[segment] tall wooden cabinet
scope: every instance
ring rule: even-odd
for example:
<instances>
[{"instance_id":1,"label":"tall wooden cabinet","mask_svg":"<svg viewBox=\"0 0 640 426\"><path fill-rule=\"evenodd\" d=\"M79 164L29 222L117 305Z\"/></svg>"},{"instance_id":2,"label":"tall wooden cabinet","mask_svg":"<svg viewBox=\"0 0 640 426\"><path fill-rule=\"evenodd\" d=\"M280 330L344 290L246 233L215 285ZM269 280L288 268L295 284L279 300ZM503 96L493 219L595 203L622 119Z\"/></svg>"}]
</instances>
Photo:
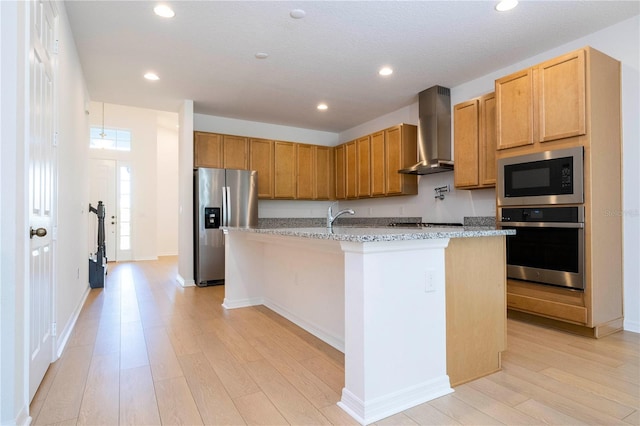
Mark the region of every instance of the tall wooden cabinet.
<instances>
[{"instance_id":1,"label":"tall wooden cabinet","mask_svg":"<svg viewBox=\"0 0 640 426\"><path fill-rule=\"evenodd\" d=\"M454 183L456 188L471 189L495 187L496 177L496 111L495 92L461 103L454 106L454 162L456 166L454 170Z\"/></svg>"},{"instance_id":2,"label":"tall wooden cabinet","mask_svg":"<svg viewBox=\"0 0 640 426\"><path fill-rule=\"evenodd\" d=\"M584 292L538 285L522 281L508 280L507 291L508 306L512 312L524 313L552 324L597 337L623 328L622 297L623 289L622 258L621 97L620 62L590 47L586 47L542 63L527 70L496 80L496 89L498 128L498 159L577 146L584 146L584 199L585 219L584 230L585 287ZM505 89L518 75L532 75L532 88L528 102L514 99L514 91ZM534 112L523 121L513 121L513 111L529 108ZM513 135L530 133L532 137L525 143L521 143Z\"/></svg>"},{"instance_id":3,"label":"tall wooden cabinet","mask_svg":"<svg viewBox=\"0 0 640 426\"><path fill-rule=\"evenodd\" d=\"M370 135L370 166L371 170L370 185L370 195L376 197L385 195L386 182L387 172L385 150L385 131L380 131Z\"/></svg>"},{"instance_id":4,"label":"tall wooden cabinet","mask_svg":"<svg viewBox=\"0 0 640 426\"><path fill-rule=\"evenodd\" d=\"M367 197L371 196L371 156L370 152L371 150L370 137L367 135L356 140L357 174L357 197Z\"/></svg>"},{"instance_id":5,"label":"tall wooden cabinet","mask_svg":"<svg viewBox=\"0 0 640 426\"><path fill-rule=\"evenodd\" d=\"M417 126L408 124L400 124L384 130L385 140L385 160L384 164L385 182L385 195L414 195L418 193L418 179L416 175L402 174L397 171L411 166L417 162Z\"/></svg>"}]
</instances>

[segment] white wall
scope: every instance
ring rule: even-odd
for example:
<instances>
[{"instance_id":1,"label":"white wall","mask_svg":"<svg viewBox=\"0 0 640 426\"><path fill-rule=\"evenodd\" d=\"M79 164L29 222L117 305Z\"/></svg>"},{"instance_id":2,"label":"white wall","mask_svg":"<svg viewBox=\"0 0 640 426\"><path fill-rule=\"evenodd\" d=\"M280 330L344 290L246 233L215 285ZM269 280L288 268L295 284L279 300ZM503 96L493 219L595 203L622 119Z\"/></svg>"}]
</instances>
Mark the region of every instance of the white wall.
<instances>
[{"instance_id":1,"label":"white wall","mask_svg":"<svg viewBox=\"0 0 640 426\"><path fill-rule=\"evenodd\" d=\"M169 121L177 125L177 114L107 103L104 109L104 128L129 129L132 133L131 152L89 149L89 159L115 159L119 165L131 165L132 192L132 260L145 260L156 259L160 252L158 248L159 233L158 222L169 225L162 237L164 246L162 254L177 254L177 218L171 213L177 209L177 188L174 183L177 179L177 132L168 130L166 125L159 131L159 117L171 116ZM103 122L102 103L92 101L90 105L90 125L101 127ZM160 169L158 161L160 157L163 166L167 165L168 169ZM161 173L162 185L157 181ZM167 192L164 191L162 184L166 184Z\"/></svg>"},{"instance_id":2,"label":"white wall","mask_svg":"<svg viewBox=\"0 0 640 426\"><path fill-rule=\"evenodd\" d=\"M25 14L25 5L17 2L0 2L0 207L0 424L25 423L28 413L27 392L25 378L26 371L25 328L23 308L25 302L24 287L26 282L24 272L25 258L23 238L18 237L18 230L26 230L26 212L23 189L26 188L24 177L24 155L25 145L21 125L24 121L24 107L18 108L25 95L25 88L21 81L24 77L26 60L23 39L28 31Z\"/></svg>"},{"instance_id":3,"label":"white wall","mask_svg":"<svg viewBox=\"0 0 640 426\"><path fill-rule=\"evenodd\" d=\"M58 357L70 333L88 290L88 227L78 225L87 223L89 196L88 165L88 137L89 121L86 109L89 103L82 70L75 48L75 44L63 6L61 12L59 24L58 86L57 107L59 112L58 131L58 171L57 224L58 228L55 302L56 303L55 316L59 338L56 349Z\"/></svg>"},{"instance_id":4,"label":"white wall","mask_svg":"<svg viewBox=\"0 0 640 426\"><path fill-rule=\"evenodd\" d=\"M169 256L178 254L178 130L177 126L178 118L177 113L164 113L170 115L170 122L175 123L172 127L164 125L164 120L158 120L157 137L157 176L156 180L157 190L157 256Z\"/></svg>"},{"instance_id":5,"label":"white wall","mask_svg":"<svg viewBox=\"0 0 640 426\"><path fill-rule=\"evenodd\" d=\"M185 100L178 113L179 130L178 163L179 173L178 177L179 185L178 202L179 200L178 211L179 218L178 229L178 245L179 249L178 268L178 274L176 278L182 286L194 286L194 248L193 225L193 138L194 125L193 100Z\"/></svg>"},{"instance_id":6,"label":"white wall","mask_svg":"<svg viewBox=\"0 0 640 426\"><path fill-rule=\"evenodd\" d=\"M0 6L1 68L1 117L0 172L1 176L0 205L0 258L0 313L1 319L0 350L0 424L29 424L28 384L29 380L28 346L28 301L25 289L28 285L28 211L26 197L28 193L27 165L28 153L28 94L29 2L1 1ZM59 178L57 227L55 279L54 318L58 325L57 350L64 342L64 330L79 310L88 285L85 229L77 223L85 223L87 190L86 149L80 143L86 141L85 88L83 73L78 60L64 5L57 3L59 15L59 32L60 52L56 57L58 64L57 96L59 144L57 149Z\"/></svg>"}]
</instances>

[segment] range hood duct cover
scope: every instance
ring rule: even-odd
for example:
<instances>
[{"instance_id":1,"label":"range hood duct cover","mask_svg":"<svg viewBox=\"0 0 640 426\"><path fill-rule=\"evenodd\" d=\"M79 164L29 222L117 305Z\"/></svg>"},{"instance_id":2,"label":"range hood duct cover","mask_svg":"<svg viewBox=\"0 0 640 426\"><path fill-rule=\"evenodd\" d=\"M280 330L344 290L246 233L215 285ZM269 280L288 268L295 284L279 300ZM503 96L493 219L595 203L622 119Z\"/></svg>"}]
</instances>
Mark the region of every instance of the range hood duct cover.
<instances>
[{"instance_id":1,"label":"range hood duct cover","mask_svg":"<svg viewBox=\"0 0 640 426\"><path fill-rule=\"evenodd\" d=\"M451 110L450 89L440 86L434 86L419 93L418 105L419 111L418 144L420 162L408 168L399 170L398 173L422 175L444 172L453 170L453 162L451 156Z\"/></svg>"}]
</instances>

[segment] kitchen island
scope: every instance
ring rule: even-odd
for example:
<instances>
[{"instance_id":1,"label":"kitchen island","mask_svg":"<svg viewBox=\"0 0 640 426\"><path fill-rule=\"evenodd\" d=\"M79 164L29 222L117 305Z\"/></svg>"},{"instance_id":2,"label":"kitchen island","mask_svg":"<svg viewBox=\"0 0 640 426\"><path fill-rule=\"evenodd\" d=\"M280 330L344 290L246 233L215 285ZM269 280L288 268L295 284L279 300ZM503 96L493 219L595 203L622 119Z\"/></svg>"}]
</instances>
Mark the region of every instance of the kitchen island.
<instances>
[{"instance_id":1,"label":"kitchen island","mask_svg":"<svg viewBox=\"0 0 640 426\"><path fill-rule=\"evenodd\" d=\"M416 229L339 227L331 230L324 228L226 229L226 266L224 307L229 309L263 304L345 353L345 382L339 406L362 424L367 424L451 392L452 386L500 369L500 352L504 350L506 329L504 236L512 232L485 228L438 228Z\"/></svg>"}]
</instances>

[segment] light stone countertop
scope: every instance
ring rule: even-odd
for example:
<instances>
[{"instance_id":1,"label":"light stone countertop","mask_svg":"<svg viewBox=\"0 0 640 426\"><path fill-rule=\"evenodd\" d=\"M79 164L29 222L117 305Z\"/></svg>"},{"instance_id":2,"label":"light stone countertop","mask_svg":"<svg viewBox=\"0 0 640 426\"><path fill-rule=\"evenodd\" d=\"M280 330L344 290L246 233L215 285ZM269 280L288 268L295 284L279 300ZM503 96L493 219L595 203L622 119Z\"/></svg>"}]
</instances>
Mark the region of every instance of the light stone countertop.
<instances>
[{"instance_id":1,"label":"light stone countertop","mask_svg":"<svg viewBox=\"0 0 640 426\"><path fill-rule=\"evenodd\" d=\"M508 235L515 235L515 230L501 230L494 227L441 227L419 228L383 227L358 227L338 226L330 230L324 227L294 228L250 228L222 227L224 231L237 231L284 236L289 236L316 239L357 242L377 242L453 238L486 237Z\"/></svg>"}]
</instances>

